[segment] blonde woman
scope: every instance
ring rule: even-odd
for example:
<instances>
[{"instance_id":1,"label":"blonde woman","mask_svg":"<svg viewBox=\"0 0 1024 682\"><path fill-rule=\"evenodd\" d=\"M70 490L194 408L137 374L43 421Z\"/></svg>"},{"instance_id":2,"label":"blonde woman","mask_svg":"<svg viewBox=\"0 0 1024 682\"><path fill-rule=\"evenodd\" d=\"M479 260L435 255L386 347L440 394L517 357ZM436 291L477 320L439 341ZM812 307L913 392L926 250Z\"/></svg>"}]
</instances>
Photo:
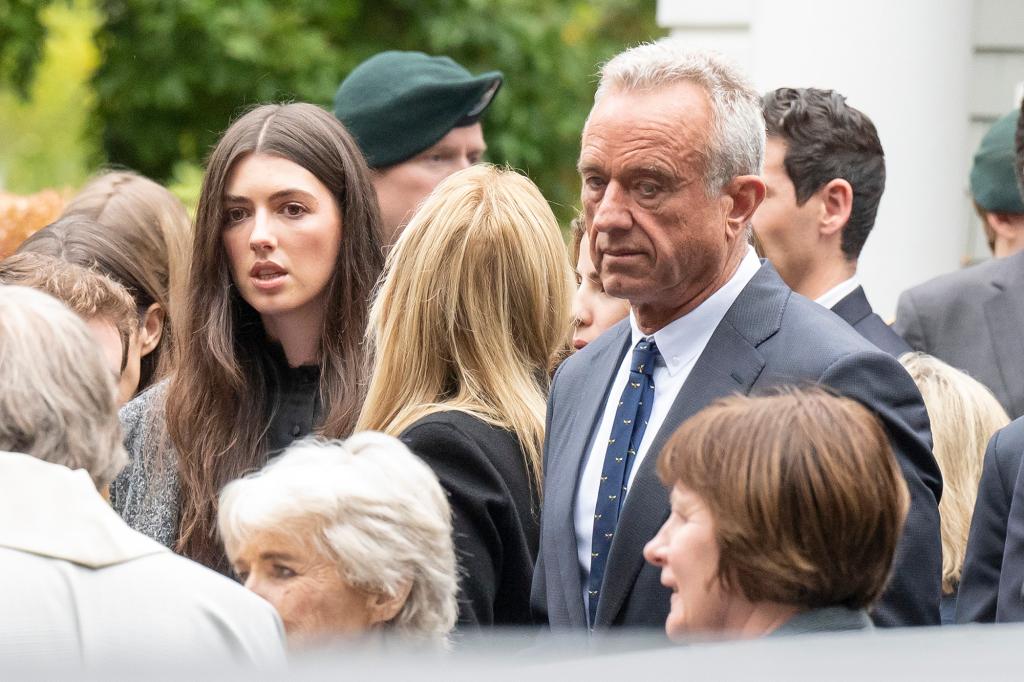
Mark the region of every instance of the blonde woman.
<instances>
[{"instance_id":1,"label":"blonde woman","mask_svg":"<svg viewBox=\"0 0 1024 682\"><path fill-rule=\"evenodd\" d=\"M485 165L462 170L443 181L422 205L388 257L371 313L368 334L376 359L366 401L356 430L376 430L397 436L430 465L448 493L453 510L454 537L461 568L459 623L464 626L530 623L529 596L538 538L541 456L549 369L568 339L572 275L555 218L542 195L528 179L512 171Z\"/></svg>"},{"instance_id":2,"label":"blonde woman","mask_svg":"<svg viewBox=\"0 0 1024 682\"><path fill-rule=\"evenodd\" d=\"M922 393L931 424L934 454L942 474L944 485L939 507L942 550L942 592L941 615L943 624L953 623L958 588L964 563L972 517L981 477L986 446L993 434L1009 422L1009 417L989 389L965 373L925 353L908 353L900 357L900 361L910 374Z\"/></svg>"}]
</instances>

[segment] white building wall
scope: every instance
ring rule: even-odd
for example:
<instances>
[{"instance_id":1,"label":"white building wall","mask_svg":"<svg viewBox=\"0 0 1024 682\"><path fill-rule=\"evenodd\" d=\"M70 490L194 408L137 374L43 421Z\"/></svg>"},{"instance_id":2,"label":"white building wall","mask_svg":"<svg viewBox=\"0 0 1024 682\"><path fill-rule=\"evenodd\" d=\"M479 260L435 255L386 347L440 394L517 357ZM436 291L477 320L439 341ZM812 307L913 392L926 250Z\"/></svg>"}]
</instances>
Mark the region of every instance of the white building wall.
<instances>
[{"instance_id":1,"label":"white building wall","mask_svg":"<svg viewBox=\"0 0 1024 682\"><path fill-rule=\"evenodd\" d=\"M748 72L761 92L781 86L832 88L846 95L850 103L868 114L877 126L887 157L887 185L876 224L861 259L860 270L869 298L882 317L892 317L899 293L910 286L960 266L968 258L984 255L984 245L972 215L966 188L971 153L988 125L1013 105L1015 85L1024 75L1024 2L1012 0L865 0L855 3L826 0L658 0L658 23L696 46L714 48L735 58Z\"/></svg>"}]
</instances>

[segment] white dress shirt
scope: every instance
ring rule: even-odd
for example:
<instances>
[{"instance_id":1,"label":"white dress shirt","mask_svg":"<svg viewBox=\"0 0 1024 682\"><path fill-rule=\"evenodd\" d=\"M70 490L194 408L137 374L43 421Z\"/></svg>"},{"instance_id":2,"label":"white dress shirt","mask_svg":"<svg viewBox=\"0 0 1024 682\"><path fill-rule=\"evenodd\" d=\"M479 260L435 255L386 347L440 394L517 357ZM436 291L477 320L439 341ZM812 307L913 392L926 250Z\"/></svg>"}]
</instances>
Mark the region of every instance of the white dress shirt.
<instances>
[{"instance_id":1,"label":"white dress shirt","mask_svg":"<svg viewBox=\"0 0 1024 682\"><path fill-rule=\"evenodd\" d=\"M860 286L859 279L855 273L852 277L838 284L817 298L816 297L815 302L824 307L831 309L843 299L850 294Z\"/></svg>"},{"instance_id":2,"label":"white dress shirt","mask_svg":"<svg viewBox=\"0 0 1024 682\"><path fill-rule=\"evenodd\" d=\"M714 332L742 290L762 266L752 249L748 249L736 272L729 281L696 308L652 334L660 353L653 368L654 399L649 420L627 482L626 496L646 454L676 397ZM591 550L594 514L607 445L620 396L628 380L633 347L644 337L631 313L632 336L630 345L619 367L610 389L602 418L599 423L578 484L575 509L575 528L585 604L589 598L587 587L591 560Z\"/></svg>"}]
</instances>

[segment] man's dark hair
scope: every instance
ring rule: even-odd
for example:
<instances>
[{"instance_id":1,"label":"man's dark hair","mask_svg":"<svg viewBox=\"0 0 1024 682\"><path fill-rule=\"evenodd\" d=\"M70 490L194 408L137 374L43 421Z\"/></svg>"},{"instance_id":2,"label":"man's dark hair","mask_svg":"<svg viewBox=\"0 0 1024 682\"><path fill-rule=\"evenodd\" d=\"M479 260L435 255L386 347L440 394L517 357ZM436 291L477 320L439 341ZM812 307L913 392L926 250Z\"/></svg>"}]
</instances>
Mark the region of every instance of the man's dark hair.
<instances>
[{"instance_id":1,"label":"man's dark hair","mask_svg":"<svg viewBox=\"0 0 1024 682\"><path fill-rule=\"evenodd\" d=\"M846 179L854 189L850 218L842 232L841 247L843 254L850 260L857 259L872 228L885 183L884 153L874 124L865 114L846 104L845 97L833 91L810 88L781 88L764 95L762 105L768 135L779 137L787 146L784 167L794 186L798 205L802 205L816 192L834 178Z\"/></svg>"},{"instance_id":2,"label":"man's dark hair","mask_svg":"<svg viewBox=\"0 0 1024 682\"><path fill-rule=\"evenodd\" d=\"M1024 199L1024 100L1022 100L1020 113L1018 118L1015 136L1015 170L1018 183L1018 188L1021 193L1022 199Z\"/></svg>"}]
</instances>

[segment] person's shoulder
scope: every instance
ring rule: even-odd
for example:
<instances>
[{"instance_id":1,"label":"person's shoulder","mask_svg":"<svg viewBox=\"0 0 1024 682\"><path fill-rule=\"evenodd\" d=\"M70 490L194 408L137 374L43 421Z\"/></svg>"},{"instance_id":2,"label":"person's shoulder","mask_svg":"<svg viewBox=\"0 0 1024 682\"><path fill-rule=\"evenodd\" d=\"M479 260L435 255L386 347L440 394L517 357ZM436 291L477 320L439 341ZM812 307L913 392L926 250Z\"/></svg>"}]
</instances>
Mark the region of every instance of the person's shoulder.
<instances>
[{"instance_id":1,"label":"person's shoulder","mask_svg":"<svg viewBox=\"0 0 1024 682\"><path fill-rule=\"evenodd\" d=\"M809 299L795 293L789 299L781 319L778 332L769 342L769 346L781 349L788 361L796 363L806 362L828 365L845 356L858 353L883 353L878 348L832 311ZM801 349L795 354L794 349Z\"/></svg>"},{"instance_id":2,"label":"person's shoulder","mask_svg":"<svg viewBox=\"0 0 1024 682\"><path fill-rule=\"evenodd\" d=\"M518 448L519 444L513 433L499 426L490 423L478 416L462 410L451 409L438 411L425 416L415 422L402 433L401 438L410 448L418 452L425 450L444 450L454 455L469 456L475 453L486 452L497 446Z\"/></svg>"},{"instance_id":3,"label":"person's shoulder","mask_svg":"<svg viewBox=\"0 0 1024 682\"><path fill-rule=\"evenodd\" d=\"M992 259L950 272L944 273L906 290L901 296L912 299L916 305L926 305L933 301L943 305L952 300L957 300L969 297L989 285L1007 266L1007 259Z\"/></svg>"},{"instance_id":4,"label":"person's shoulder","mask_svg":"<svg viewBox=\"0 0 1024 682\"><path fill-rule=\"evenodd\" d=\"M168 384L167 380L163 380L149 387L120 408L119 415L120 421L127 432L152 422L156 419L163 417Z\"/></svg>"},{"instance_id":5,"label":"person's shoulder","mask_svg":"<svg viewBox=\"0 0 1024 682\"><path fill-rule=\"evenodd\" d=\"M162 592L181 609L193 609L198 614L211 611L233 614L239 622L259 617L272 626L277 620L276 612L270 604L232 579L179 555L166 551L136 560L137 568L145 573L160 588L154 588L154 592Z\"/></svg>"},{"instance_id":6,"label":"person's shoulder","mask_svg":"<svg viewBox=\"0 0 1024 682\"><path fill-rule=\"evenodd\" d=\"M1005 456L1014 457L1018 462L1024 455L1024 417L1018 417L1000 430L993 436L997 456Z\"/></svg>"}]
</instances>

